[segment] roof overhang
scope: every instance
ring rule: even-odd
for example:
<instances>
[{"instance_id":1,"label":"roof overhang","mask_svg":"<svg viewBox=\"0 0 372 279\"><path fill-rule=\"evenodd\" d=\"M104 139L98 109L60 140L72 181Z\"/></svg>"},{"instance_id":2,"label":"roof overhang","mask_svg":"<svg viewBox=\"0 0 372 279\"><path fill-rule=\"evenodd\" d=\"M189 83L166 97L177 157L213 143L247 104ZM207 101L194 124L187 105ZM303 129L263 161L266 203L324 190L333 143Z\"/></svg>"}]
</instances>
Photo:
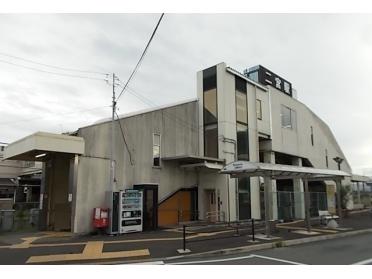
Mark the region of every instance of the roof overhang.
<instances>
[{"instance_id":1,"label":"roof overhang","mask_svg":"<svg viewBox=\"0 0 372 279\"><path fill-rule=\"evenodd\" d=\"M162 161L174 161L179 162L180 165L184 165L201 163L207 162L205 163L211 163L224 164L224 160L215 158L198 156L192 155L180 155L178 156L168 157L164 157L163 156Z\"/></svg>"},{"instance_id":2,"label":"roof overhang","mask_svg":"<svg viewBox=\"0 0 372 279\"><path fill-rule=\"evenodd\" d=\"M214 163L202 162L201 163L187 164L179 166L182 168L189 169L197 168L199 169L216 170L214 171L223 169L223 165L218 163Z\"/></svg>"},{"instance_id":3,"label":"roof overhang","mask_svg":"<svg viewBox=\"0 0 372 279\"><path fill-rule=\"evenodd\" d=\"M5 153L4 160L6 160L42 161L47 157L46 155L50 153L54 153L77 154L84 154L85 143L83 138L74 136L63 135L50 133L38 132L33 134L14 142L9 144L5 149Z\"/></svg>"},{"instance_id":4,"label":"roof overhang","mask_svg":"<svg viewBox=\"0 0 372 279\"><path fill-rule=\"evenodd\" d=\"M329 180L342 179L346 177L350 177L351 175L345 172L336 170L322 169L316 169L314 168L286 165L263 163L252 162L246 161L237 161L231 163L227 165L222 169L220 173L224 174L228 174L232 177L255 177L259 176L264 177L269 177L277 180L282 179L305 178L308 180Z\"/></svg>"},{"instance_id":5,"label":"roof overhang","mask_svg":"<svg viewBox=\"0 0 372 279\"><path fill-rule=\"evenodd\" d=\"M368 182L372 181L372 178L367 176L358 175L354 174L352 174L351 179L352 182Z\"/></svg>"}]
</instances>

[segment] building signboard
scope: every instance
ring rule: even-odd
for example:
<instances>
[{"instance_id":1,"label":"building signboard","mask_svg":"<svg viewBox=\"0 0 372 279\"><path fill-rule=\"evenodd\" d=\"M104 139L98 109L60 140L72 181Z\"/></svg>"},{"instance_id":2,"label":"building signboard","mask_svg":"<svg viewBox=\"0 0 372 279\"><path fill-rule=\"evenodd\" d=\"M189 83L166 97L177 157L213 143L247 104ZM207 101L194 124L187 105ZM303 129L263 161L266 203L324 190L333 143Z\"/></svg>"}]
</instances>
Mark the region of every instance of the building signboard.
<instances>
[{"instance_id":1,"label":"building signboard","mask_svg":"<svg viewBox=\"0 0 372 279\"><path fill-rule=\"evenodd\" d=\"M292 97L292 84L283 78L272 72L266 68L260 65L254 67L244 71L244 75L251 79L264 85L271 85L271 86Z\"/></svg>"}]
</instances>

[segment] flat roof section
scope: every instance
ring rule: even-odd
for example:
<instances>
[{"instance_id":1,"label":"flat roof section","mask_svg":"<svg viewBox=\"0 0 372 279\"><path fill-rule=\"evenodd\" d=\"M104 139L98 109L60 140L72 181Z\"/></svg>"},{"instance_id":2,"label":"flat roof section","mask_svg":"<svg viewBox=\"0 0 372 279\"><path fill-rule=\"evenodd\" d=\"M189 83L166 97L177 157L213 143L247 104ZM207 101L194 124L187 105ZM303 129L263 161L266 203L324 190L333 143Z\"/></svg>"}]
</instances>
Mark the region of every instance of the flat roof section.
<instances>
[{"instance_id":1,"label":"flat roof section","mask_svg":"<svg viewBox=\"0 0 372 279\"><path fill-rule=\"evenodd\" d=\"M43 161L45 158L47 153L56 153L79 154L84 154L85 146L84 138L80 137L64 135L42 132L37 132L26 137L14 142L9 144L5 149L5 154L4 159L9 160L39 161Z\"/></svg>"},{"instance_id":2,"label":"flat roof section","mask_svg":"<svg viewBox=\"0 0 372 279\"><path fill-rule=\"evenodd\" d=\"M167 157L163 157L162 160L165 161L178 161L181 165L194 164L207 162L205 163L224 163L224 160L222 159L207 157L198 156L194 155L178 155L180 156Z\"/></svg>"},{"instance_id":3,"label":"flat roof section","mask_svg":"<svg viewBox=\"0 0 372 279\"><path fill-rule=\"evenodd\" d=\"M229 164L224 167L221 171L222 174L229 174L233 177L241 177L245 176L250 177L255 177L259 176L266 177L270 177L273 179L275 179L307 178L309 180L325 180L329 179L332 180L338 178L350 177L351 175L345 172L337 170L322 169L318 169L307 167L303 167L277 164L261 163L245 161L237 161Z\"/></svg>"}]
</instances>

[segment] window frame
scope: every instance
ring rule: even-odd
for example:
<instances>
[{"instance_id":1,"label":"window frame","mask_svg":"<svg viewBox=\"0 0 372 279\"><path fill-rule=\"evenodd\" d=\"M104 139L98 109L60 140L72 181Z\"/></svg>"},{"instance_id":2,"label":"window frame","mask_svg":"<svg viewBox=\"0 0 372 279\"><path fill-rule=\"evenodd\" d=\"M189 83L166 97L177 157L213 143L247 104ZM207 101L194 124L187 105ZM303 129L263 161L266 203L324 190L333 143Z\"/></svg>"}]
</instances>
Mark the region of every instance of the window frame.
<instances>
[{"instance_id":1,"label":"window frame","mask_svg":"<svg viewBox=\"0 0 372 279\"><path fill-rule=\"evenodd\" d=\"M152 166L156 168L161 168L161 134L159 133L153 133L152 136ZM159 164L157 165L155 165L155 159L158 158L154 156L154 148L156 145L159 149ZM159 136L159 144L155 144L155 136Z\"/></svg>"},{"instance_id":2,"label":"window frame","mask_svg":"<svg viewBox=\"0 0 372 279\"><path fill-rule=\"evenodd\" d=\"M262 114L262 100L258 99L256 99L256 114L258 120L262 120L263 119ZM259 107L259 112L257 109ZM259 103L259 106L258 105Z\"/></svg>"},{"instance_id":3,"label":"window frame","mask_svg":"<svg viewBox=\"0 0 372 279\"><path fill-rule=\"evenodd\" d=\"M287 106L282 104L281 106L281 110L280 114L281 118L281 127L285 129L289 129L294 130L296 129L296 111L291 108ZM289 115L290 125L283 126L283 108L284 108L289 110Z\"/></svg>"}]
</instances>

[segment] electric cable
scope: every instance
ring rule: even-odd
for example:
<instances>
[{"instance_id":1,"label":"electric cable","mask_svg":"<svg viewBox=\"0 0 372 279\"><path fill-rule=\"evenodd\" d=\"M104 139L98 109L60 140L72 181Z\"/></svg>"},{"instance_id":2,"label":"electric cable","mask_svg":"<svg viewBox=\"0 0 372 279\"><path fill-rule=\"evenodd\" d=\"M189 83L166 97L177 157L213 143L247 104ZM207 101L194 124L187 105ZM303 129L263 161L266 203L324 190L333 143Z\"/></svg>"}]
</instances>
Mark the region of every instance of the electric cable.
<instances>
[{"instance_id":1,"label":"electric cable","mask_svg":"<svg viewBox=\"0 0 372 279\"><path fill-rule=\"evenodd\" d=\"M124 142L129 155L131 165L133 166L134 164L132 160L132 155L127 143L122 127L120 121L120 119L116 111L115 112L117 119L118 117L117 121L119 125L121 132L122 137Z\"/></svg>"},{"instance_id":2,"label":"electric cable","mask_svg":"<svg viewBox=\"0 0 372 279\"><path fill-rule=\"evenodd\" d=\"M9 57L15 59L21 60L26 62L35 64L43 66L57 69L65 71L69 71L85 73L97 74L104 75L110 75L106 73L93 71L76 69L72 68L68 68L42 63L27 59L21 57L0 52L0 55L3 56Z\"/></svg>"},{"instance_id":3,"label":"electric cable","mask_svg":"<svg viewBox=\"0 0 372 279\"><path fill-rule=\"evenodd\" d=\"M0 63L10 64L11 65L24 68L27 69L41 72L56 75L65 76L69 77L86 79L97 80L107 81L107 79L101 78L92 77L76 75L61 73L53 72L40 69L23 65L7 61L3 60L0 60Z\"/></svg>"},{"instance_id":4,"label":"electric cable","mask_svg":"<svg viewBox=\"0 0 372 279\"><path fill-rule=\"evenodd\" d=\"M117 102L127 87L129 83L137 71L150 45L151 41L152 41L160 23L161 22L164 15L164 13L162 13L152 34L141 56L134 69L129 77L122 90L118 96L116 100Z\"/></svg>"}]
</instances>

